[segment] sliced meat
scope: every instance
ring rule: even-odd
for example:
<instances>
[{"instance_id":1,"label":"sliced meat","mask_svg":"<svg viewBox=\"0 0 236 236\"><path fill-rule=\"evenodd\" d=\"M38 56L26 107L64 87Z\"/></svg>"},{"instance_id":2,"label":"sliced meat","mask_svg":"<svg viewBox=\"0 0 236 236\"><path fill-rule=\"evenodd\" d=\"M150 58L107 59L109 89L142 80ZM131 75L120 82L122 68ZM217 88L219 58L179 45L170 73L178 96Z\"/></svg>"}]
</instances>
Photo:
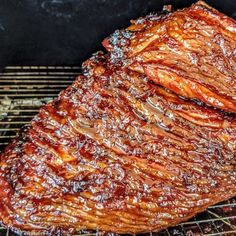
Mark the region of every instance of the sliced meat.
<instances>
[{"instance_id":1,"label":"sliced meat","mask_svg":"<svg viewBox=\"0 0 236 236\"><path fill-rule=\"evenodd\" d=\"M24 128L18 138L13 141L0 156L0 183L3 187L0 191L0 221L5 225L15 230L41 234L69 234L82 229L87 229L121 233L136 233L158 231L188 219L215 203L225 200L236 195L235 130L235 116L179 97L168 90L148 81L144 75L127 69L121 70L108 62L109 56L99 53L84 64L84 75L77 78L73 84L60 94L58 98L43 107L28 127Z\"/></svg>"},{"instance_id":2,"label":"sliced meat","mask_svg":"<svg viewBox=\"0 0 236 236\"><path fill-rule=\"evenodd\" d=\"M236 112L236 21L230 18L210 7L205 3L200 1L188 8L164 15L150 15L132 22L131 26L124 30L118 30L108 38L104 40L103 44L111 53L111 61L119 63L124 67L144 74L155 83L163 86L180 95L201 101L208 105L230 112Z\"/></svg>"}]
</instances>

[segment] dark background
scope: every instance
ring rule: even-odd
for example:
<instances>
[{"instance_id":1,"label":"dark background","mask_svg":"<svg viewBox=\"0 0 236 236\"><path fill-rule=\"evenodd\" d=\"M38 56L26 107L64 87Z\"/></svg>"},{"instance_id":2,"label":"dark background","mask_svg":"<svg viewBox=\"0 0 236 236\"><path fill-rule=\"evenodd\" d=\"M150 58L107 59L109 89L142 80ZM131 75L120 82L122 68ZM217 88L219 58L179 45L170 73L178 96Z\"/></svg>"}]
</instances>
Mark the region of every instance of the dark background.
<instances>
[{"instance_id":1,"label":"dark background","mask_svg":"<svg viewBox=\"0 0 236 236\"><path fill-rule=\"evenodd\" d=\"M0 0L0 69L5 65L79 65L94 52L101 49L101 40L115 30L129 25L129 20L146 14L155 11L161 11L164 4L172 4L174 9L189 6L196 1L186 0L87 0ZM236 18L236 0L209 0L208 3L214 7L232 17Z\"/></svg>"}]
</instances>

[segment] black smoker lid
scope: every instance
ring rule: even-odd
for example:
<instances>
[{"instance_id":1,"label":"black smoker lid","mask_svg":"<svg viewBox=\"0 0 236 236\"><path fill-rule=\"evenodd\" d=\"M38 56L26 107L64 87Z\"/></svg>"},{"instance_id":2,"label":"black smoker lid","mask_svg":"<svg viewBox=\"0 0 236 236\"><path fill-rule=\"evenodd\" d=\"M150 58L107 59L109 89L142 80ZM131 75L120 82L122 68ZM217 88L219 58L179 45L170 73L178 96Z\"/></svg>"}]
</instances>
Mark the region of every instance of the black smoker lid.
<instances>
[{"instance_id":1,"label":"black smoker lid","mask_svg":"<svg viewBox=\"0 0 236 236\"><path fill-rule=\"evenodd\" d=\"M94 52L101 49L101 40L117 29L125 27L129 25L129 20L145 15L150 12L162 10L163 5L172 4L175 9L181 8L189 6L196 1L190 0L91 0L0 0L0 69L5 65L79 65ZM230 16L236 17L236 0L206 0L210 5Z\"/></svg>"}]
</instances>

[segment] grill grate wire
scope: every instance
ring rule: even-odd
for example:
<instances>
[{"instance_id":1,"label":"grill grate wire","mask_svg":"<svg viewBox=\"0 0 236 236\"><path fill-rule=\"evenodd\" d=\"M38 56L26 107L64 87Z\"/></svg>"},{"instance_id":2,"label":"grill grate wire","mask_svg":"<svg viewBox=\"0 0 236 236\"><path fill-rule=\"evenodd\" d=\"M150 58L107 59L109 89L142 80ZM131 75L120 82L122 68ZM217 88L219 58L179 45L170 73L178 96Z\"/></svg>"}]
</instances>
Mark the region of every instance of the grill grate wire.
<instances>
[{"instance_id":1,"label":"grill grate wire","mask_svg":"<svg viewBox=\"0 0 236 236\"><path fill-rule=\"evenodd\" d=\"M2 150L17 133L22 126L29 123L30 121L38 111L40 107L57 96L59 92L72 83L76 76L81 72L81 68L76 66L7 66L0 75L0 150ZM209 236L217 236L224 235L231 236L236 235L236 198L224 202L210 207L209 207L207 211L198 215L192 219L177 226L158 233L145 234L145 235L156 236ZM0 227L0 236L5 236L16 235L8 229ZM76 236L80 235L87 236L95 236L103 234L100 232L91 233L91 232L84 231L76 234Z\"/></svg>"}]
</instances>

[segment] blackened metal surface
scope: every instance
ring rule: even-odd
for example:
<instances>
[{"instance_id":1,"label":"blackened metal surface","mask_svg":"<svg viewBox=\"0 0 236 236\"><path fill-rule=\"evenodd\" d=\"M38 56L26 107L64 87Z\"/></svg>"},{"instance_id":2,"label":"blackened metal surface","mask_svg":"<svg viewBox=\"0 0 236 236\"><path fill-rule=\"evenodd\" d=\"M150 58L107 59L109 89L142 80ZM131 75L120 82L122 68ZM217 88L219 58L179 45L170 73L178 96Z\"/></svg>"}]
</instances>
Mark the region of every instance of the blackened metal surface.
<instances>
[{"instance_id":1,"label":"blackened metal surface","mask_svg":"<svg viewBox=\"0 0 236 236\"><path fill-rule=\"evenodd\" d=\"M0 5L0 69L5 65L40 65L79 65L94 52L101 48L101 40L116 29L125 27L129 24L129 20L136 17L143 16L149 12L158 11L162 10L163 5L172 4L175 9L188 6L197 1L189 0L148 0L144 1L140 0L52 0L21 0L17 1L11 0L1 0ZM236 1L232 0L217 1L213 0L209 0L208 3L229 16L236 17Z\"/></svg>"}]
</instances>

